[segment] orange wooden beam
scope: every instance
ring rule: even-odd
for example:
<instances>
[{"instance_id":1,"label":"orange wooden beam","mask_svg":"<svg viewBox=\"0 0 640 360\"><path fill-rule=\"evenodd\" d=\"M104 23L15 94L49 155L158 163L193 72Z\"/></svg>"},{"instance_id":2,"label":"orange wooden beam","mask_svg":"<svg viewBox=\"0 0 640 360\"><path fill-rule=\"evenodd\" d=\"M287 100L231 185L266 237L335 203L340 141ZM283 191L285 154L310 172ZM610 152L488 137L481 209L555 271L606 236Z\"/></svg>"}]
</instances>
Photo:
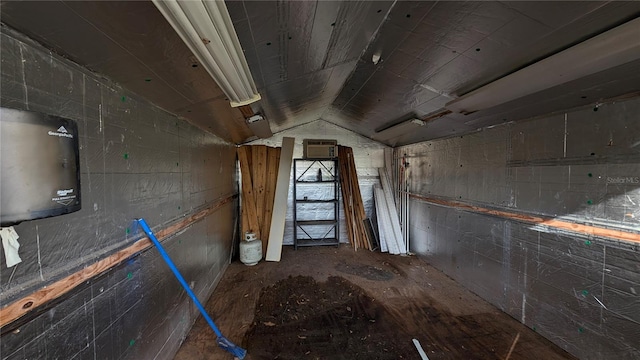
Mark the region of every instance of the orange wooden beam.
<instances>
[{"instance_id":1,"label":"orange wooden beam","mask_svg":"<svg viewBox=\"0 0 640 360\"><path fill-rule=\"evenodd\" d=\"M90 265L64 278L46 286L0 309L0 328L22 317L33 310L67 293L88 280L116 266L132 256L153 246L152 242L145 236L128 247L117 252ZM157 238L161 240L181 231L191 225L210 215L223 206L229 203L239 195L231 194L219 199L208 207L161 230L155 232Z\"/></svg>"},{"instance_id":2,"label":"orange wooden beam","mask_svg":"<svg viewBox=\"0 0 640 360\"><path fill-rule=\"evenodd\" d=\"M610 229L596 226L580 224L548 217L535 216L506 211L489 209L460 202L433 198L410 193L410 197L430 203L482 214L490 215L521 222L537 225L542 225L561 230L568 231L584 235L588 235L608 238L636 243L640 243L640 234L626 231Z\"/></svg>"}]
</instances>

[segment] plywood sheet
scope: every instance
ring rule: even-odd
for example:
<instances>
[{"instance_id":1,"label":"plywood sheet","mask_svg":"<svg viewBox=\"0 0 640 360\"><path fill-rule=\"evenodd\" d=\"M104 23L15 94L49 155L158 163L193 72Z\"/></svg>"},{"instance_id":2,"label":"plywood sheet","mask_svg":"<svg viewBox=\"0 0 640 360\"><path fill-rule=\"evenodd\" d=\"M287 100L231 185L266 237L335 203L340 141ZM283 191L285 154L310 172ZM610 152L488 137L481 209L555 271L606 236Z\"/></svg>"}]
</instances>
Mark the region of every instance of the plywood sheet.
<instances>
[{"instance_id":1,"label":"plywood sheet","mask_svg":"<svg viewBox=\"0 0 640 360\"><path fill-rule=\"evenodd\" d=\"M253 187L253 183L251 175L250 152L251 152L250 147L246 146L238 147L238 156L240 161L242 180L242 192L244 209L243 210L243 217L246 217L246 224L248 228L243 229L243 233L249 231L256 233L256 236L260 237L260 229L258 221L257 211ZM243 218L243 225L245 224L245 220Z\"/></svg>"},{"instance_id":2,"label":"plywood sheet","mask_svg":"<svg viewBox=\"0 0 640 360\"><path fill-rule=\"evenodd\" d=\"M267 147L267 167L265 193L265 205L263 221L261 225L261 232L263 247L263 254L266 254L268 241L269 237L275 196L275 192L277 181L280 153L281 149L277 148Z\"/></svg>"},{"instance_id":3,"label":"plywood sheet","mask_svg":"<svg viewBox=\"0 0 640 360\"><path fill-rule=\"evenodd\" d=\"M295 139L290 137L284 137L282 143L281 157L280 157L275 195L273 211L266 256L265 259L268 261L280 261L284 231L287 206L287 200L290 181L291 169L293 155L293 151Z\"/></svg>"}]
</instances>

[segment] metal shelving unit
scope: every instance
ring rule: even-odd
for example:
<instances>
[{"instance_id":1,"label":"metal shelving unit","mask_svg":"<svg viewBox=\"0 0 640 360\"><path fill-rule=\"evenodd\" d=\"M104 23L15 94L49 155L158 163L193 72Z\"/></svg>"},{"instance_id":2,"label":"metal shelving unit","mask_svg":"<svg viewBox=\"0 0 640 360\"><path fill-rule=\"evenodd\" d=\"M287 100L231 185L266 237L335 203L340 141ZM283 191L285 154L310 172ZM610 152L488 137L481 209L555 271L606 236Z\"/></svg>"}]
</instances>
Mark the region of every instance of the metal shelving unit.
<instances>
[{"instance_id":1,"label":"metal shelving unit","mask_svg":"<svg viewBox=\"0 0 640 360\"><path fill-rule=\"evenodd\" d=\"M294 244L296 251L299 247L308 246L339 245L339 194L338 159L306 159L294 159L294 171L295 177L293 190Z\"/></svg>"}]
</instances>

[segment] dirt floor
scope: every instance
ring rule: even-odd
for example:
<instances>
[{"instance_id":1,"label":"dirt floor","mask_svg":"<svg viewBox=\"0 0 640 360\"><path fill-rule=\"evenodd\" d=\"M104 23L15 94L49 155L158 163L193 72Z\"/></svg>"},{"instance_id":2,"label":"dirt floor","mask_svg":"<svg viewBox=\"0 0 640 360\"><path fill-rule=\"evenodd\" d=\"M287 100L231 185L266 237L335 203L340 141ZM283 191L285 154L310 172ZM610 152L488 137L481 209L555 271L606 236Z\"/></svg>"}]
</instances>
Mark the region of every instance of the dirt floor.
<instances>
[{"instance_id":1,"label":"dirt floor","mask_svg":"<svg viewBox=\"0 0 640 360\"><path fill-rule=\"evenodd\" d=\"M260 263L252 268L235 261L230 265L205 308L227 337L248 350L247 359L421 359L411 339L418 339L429 359L574 359L569 354L464 288L417 257L403 257L365 251L354 252L347 244L338 248L330 247L305 248L294 251L292 247L284 247L281 263ZM216 345L215 336L204 320L200 317L177 354L175 360L220 359L234 359Z\"/></svg>"}]
</instances>

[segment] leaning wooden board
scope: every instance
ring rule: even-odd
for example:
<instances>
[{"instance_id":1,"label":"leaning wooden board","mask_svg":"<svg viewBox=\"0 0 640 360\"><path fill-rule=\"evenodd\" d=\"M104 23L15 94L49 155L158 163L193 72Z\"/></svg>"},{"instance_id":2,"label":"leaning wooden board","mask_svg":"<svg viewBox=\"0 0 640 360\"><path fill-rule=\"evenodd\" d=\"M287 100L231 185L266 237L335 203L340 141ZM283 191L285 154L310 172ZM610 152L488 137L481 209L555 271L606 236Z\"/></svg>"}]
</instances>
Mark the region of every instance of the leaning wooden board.
<instances>
[{"instance_id":1,"label":"leaning wooden board","mask_svg":"<svg viewBox=\"0 0 640 360\"><path fill-rule=\"evenodd\" d=\"M266 179L265 202L263 222L261 225L261 232L263 248L263 255L266 255L268 242L270 231L274 202L280 154L281 149L268 147L267 150L267 170Z\"/></svg>"},{"instance_id":2,"label":"leaning wooden board","mask_svg":"<svg viewBox=\"0 0 640 360\"><path fill-rule=\"evenodd\" d=\"M246 146L238 147L238 155L240 163L242 175L242 192L243 200L242 202L244 206L243 210L243 214L246 215L246 225L249 227L243 229L243 234L248 231L255 232L256 236L260 237L260 227L258 221L257 211L251 175L251 163L249 159L251 159L251 152L250 147ZM245 224L243 220L243 227Z\"/></svg>"},{"instance_id":3,"label":"leaning wooden board","mask_svg":"<svg viewBox=\"0 0 640 360\"><path fill-rule=\"evenodd\" d=\"M259 232L259 239L265 238L265 234L263 234L261 230L263 227L264 220L265 206L267 163L267 147L264 145L254 145L252 148L251 176L253 187L253 193L255 197L255 202L258 228L256 230L257 234Z\"/></svg>"},{"instance_id":4,"label":"leaning wooden board","mask_svg":"<svg viewBox=\"0 0 640 360\"><path fill-rule=\"evenodd\" d=\"M371 244L363 222L366 217L358 180L354 157L352 148L343 146L338 146L338 153L340 173L339 177L340 181L347 232L351 243L355 250L361 248L365 248L371 250Z\"/></svg>"},{"instance_id":5,"label":"leaning wooden board","mask_svg":"<svg viewBox=\"0 0 640 360\"><path fill-rule=\"evenodd\" d=\"M242 239L244 233L250 229L249 221L248 219L246 199L244 194L241 194L240 198L241 200L241 225L240 229L241 233L241 237ZM237 155L239 161L240 159L240 148L237 149ZM250 151L250 148L242 150L243 151ZM239 187L242 188L242 185Z\"/></svg>"},{"instance_id":6,"label":"leaning wooden board","mask_svg":"<svg viewBox=\"0 0 640 360\"><path fill-rule=\"evenodd\" d=\"M352 219L351 202L351 194L350 183L348 179L348 173L346 163L346 159L345 148L342 146L338 146L339 177L341 193L342 194L343 206L346 223L347 234L350 242L355 249L357 249L356 237L353 229L351 225L353 221Z\"/></svg>"},{"instance_id":7,"label":"leaning wooden board","mask_svg":"<svg viewBox=\"0 0 640 360\"><path fill-rule=\"evenodd\" d=\"M352 148L347 148L347 154L350 177L352 183L351 188L352 188L354 212L355 214L354 221L355 221L354 225L357 229L357 233L361 242L361 247L371 250L371 243L368 237L368 235L364 226L364 220L366 216L362 199L355 161Z\"/></svg>"},{"instance_id":8,"label":"leaning wooden board","mask_svg":"<svg viewBox=\"0 0 640 360\"><path fill-rule=\"evenodd\" d=\"M277 180L272 217L266 256L264 260L271 261L280 261L284 234L285 220L287 209L288 192L289 188L294 145L295 139L288 137L284 137L282 141L282 146L280 159L279 163Z\"/></svg>"}]
</instances>

